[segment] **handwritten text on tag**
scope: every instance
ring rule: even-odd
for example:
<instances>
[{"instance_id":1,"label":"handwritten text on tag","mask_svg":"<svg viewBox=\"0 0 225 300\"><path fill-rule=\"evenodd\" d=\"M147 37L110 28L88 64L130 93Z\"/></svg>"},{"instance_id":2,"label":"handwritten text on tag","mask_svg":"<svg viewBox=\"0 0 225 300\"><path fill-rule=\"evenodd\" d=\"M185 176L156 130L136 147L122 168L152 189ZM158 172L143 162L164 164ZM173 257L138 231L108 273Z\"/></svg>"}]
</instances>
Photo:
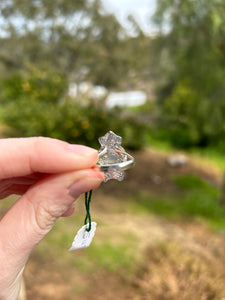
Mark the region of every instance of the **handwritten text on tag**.
<instances>
[{"instance_id":1,"label":"handwritten text on tag","mask_svg":"<svg viewBox=\"0 0 225 300\"><path fill-rule=\"evenodd\" d=\"M71 247L69 250L69 251L86 248L87 247L90 245L95 234L97 223L95 222L91 222L91 229L89 232L85 230L89 227L89 224L87 224L81 227L77 233L75 237Z\"/></svg>"}]
</instances>

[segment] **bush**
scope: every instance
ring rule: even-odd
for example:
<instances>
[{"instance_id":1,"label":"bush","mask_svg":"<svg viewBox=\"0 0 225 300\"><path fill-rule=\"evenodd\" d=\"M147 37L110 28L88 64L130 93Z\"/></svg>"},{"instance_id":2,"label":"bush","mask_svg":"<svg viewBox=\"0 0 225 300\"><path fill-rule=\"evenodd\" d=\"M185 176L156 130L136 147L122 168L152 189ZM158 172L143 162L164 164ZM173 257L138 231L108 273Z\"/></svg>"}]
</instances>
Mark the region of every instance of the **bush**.
<instances>
[{"instance_id":1,"label":"bush","mask_svg":"<svg viewBox=\"0 0 225 300\"><path fill-rule=\"evenodd\" d=\"M225 106L220 103L221 99L216 103L210 102L208 96L201 91L194 88L192 83L187 79L185 80L180 80L175 86L170 96L166 98L161 107L161 111L159 127L164 134L164 138L167 138L175 146L181 148L204 147L212 146L222 148L220 149L225 149L224 137L225 131Z\"/></svg>"},{"instance_id":2,"label":"bush","mask_svg":"<svg viewBox=\"0 0 225 300\"><path fill-rule=\"evenodd\" d=\"M144 141L146 128L142 123L137 121L135 117L131 114L124 114L124 112L118 109L107 110L102 103L87 102L87 99L81 98L78 100L71 99L66 96L67 85L62 74L57 73L53 70L40 70L35 67L29 67L25 74L14 74L0 83L1 87L2 120L8 127L6 134L8 136L47 136L60 139L65 140L71 143L79 143L99 148L98 138L110 130L123 137L123 146L133 149L139 149L144 145Z\"/></svg>"}]
</instances>

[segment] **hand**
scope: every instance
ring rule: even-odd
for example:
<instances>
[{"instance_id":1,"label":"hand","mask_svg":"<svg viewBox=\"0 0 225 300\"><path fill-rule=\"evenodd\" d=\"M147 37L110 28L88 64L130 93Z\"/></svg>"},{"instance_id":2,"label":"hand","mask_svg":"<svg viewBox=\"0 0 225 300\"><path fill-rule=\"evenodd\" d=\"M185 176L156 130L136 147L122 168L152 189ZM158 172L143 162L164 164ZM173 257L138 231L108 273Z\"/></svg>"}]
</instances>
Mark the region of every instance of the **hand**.
<instances>
[{"instance_id":1,"label":"hand","mask_svg":"<svg viewBox=\"0 0 225 300\"><path fill-rule=\"evenodd\" d=\"M74 201L81 194L92 189L96 189L100 184L104 177L96 165L98 158L98 153L94 149L79 145L71 145L62 141L49 138L28 138L4 139L0 140L0 199L12 194L17 194L22 195L0 220L0 300L7 299L13 300L18 298L23 270L32 250L50 230L58 218L62 216L68 216L72 214L74 210Z\"/></svg>"}]
</instances>

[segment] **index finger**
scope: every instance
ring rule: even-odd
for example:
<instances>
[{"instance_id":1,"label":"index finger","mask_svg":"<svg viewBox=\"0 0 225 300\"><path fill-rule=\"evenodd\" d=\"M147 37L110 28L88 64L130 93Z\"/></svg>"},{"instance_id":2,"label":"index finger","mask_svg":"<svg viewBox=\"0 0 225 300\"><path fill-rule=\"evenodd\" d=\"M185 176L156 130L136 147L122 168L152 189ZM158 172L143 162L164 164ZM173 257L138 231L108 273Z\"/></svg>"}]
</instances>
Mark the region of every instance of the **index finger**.
<instances>
[{"instance_id":1,"label":"index finger","mask_svg":"<svg viewBox=\"0 0 225 300\"><path fill-rule=\"evenodd\" d=\"M61 173L74 170L90 168L94 167L98 160L98 154L97 150L81 145L73 145L63 141L55 139L43 137L32 137L30 138L12 138L0 140L0 179L27 175L38 172L45 173Z\"/></svg>"}]
</instances>

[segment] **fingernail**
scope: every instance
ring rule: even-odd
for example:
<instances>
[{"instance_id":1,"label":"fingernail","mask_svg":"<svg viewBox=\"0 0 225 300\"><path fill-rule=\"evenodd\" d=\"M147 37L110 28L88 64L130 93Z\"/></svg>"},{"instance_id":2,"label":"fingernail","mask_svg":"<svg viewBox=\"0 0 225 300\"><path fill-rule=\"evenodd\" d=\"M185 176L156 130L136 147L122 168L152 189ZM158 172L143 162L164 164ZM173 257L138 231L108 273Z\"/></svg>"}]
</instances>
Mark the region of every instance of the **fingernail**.
<instances>
[{"instance_id":1,"label":"fingernail","mask_svg":"<svg viewBox=\"0 0 225 300\"><path fill-rule=\"evenodd\" d=\"M71 144L69 146L70 150L71 150L76 153L78 154L89 155L94 154L92 153L97 153L97 150L83 145Z\"/></svg>"},{"instance_id":2,"label":"fingernail","mask_svg":"<svg viewBox=\"0 0 225 300\"><path fill-rule=\"evenodd\" d=\"M69 189L69 195L76 199L82 194L93 188L89 188L89 186L94 186L99 183L99 185L102 181L102 179L100 178L88 178L81 180L74 183Z\"/></svg>"},{"instance_id":3,"label":"fingernail","mask_svg":"<svg viewBox=\"0 0 225 300\"><path fill-rule=\"evenodd\" d=\"M85 184L84 180L82 180L75 182L69 189L69 195L73 197L75 199L77 199L81 194L85 192L85 189L84 191Z\"/></svg>"}]
</instances>

